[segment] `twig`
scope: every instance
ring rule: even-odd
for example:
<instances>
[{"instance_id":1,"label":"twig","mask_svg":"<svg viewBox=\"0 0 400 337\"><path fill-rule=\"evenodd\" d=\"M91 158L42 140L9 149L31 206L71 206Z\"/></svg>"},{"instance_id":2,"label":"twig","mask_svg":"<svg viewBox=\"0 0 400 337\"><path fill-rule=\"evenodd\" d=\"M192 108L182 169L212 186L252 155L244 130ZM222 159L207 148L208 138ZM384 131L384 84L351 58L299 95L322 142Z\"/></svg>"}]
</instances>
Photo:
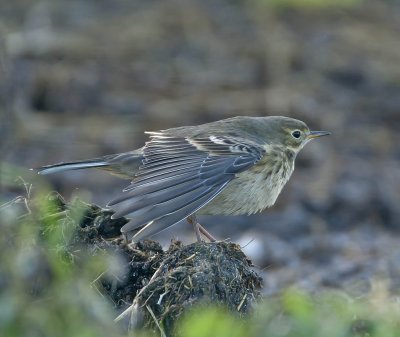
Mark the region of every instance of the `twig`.
<instances>
[{"instance_id":1,"label":"twig","mask_svg":"<svg viewBox=\"0 0 400 337\"><path fill-rule=\"evenodd\" d=\"M4 209L12 205L13 204L14 204L18 203L22 201L22 203L25 198L26 197L21 196L18 196L13 199L1 205L0 206L0 210Z\"/></svg>"},{"instance_id":2,"label":"twig","mask_svg":"<svg viewBox=\"0 0 400 337\"><path fill-rule=\"evenodd\" d=\"M243 249L245 248L249 245L254 241L256 240L253 238L251 239L250 240L250 241L240 248Z\"/></svg>"},{"instance_id":3,"label":"twig","mask_svg":"<svg viewBox=\"0 0 400 337\"><path fill-rule=\"evenodd\" d=\"M157 320L151 308L147 305L146 304L146 308L149 312L153 319L160 331L160 333L162 337L166 337L166 335L164 331Z\"/></svg>"},{"instance_id":4,"label":"twig","mask_svg":"<svg viewBox=\"0 0 400 337\"><path fill-rule=\"evenodd\" d=\"M98 281L108 270L106 270L102 272L91 282L91 286L92 285Z\"/></svg>"},{"instance_id":5,"label":"twig","mask_svg":"<svg viewBox=\"0 0 400 337\"><path fill-rule=\"evenodd\" d=\"M156 271L153 275L148 284L140 290L140 292L136 295L135 299L130 307L129 307L118 316L114 319L114 322L118 322L123 319L127 316L132 313L134 308L138 305L137 302L137 300L140 296L146 289L158 276L161 272L161 270L164 266L166 261L164 261Z\"/></svg>"},{"instance_id":6,"label":"twig","mask_svg":"<svg viewBox=\"0 0 400 337\"><path fill-rule=\"evenodd\" d=\"M247 296L247 292L242 299L240 303L237 308L237 311L241 311L239 310L241 309L243 305L245 300L246 300Z\"/></svg>"},{"instance_id":7,"label":"twig","mask_svg":"<svg viewBox=\"0 0 400 337\"><path fill-rule=\"evenodd\" d=\"M188 261L194 258L197 254L198 253L195 253L185 259L185 261Z\"/></svg>"},{"instance_id":8,"label":"twig","mask_svg":"<svg viewBox=\"0 0 400 337\"><path fill-rule=\"evenodd\" d=\"M167 291L163 293L159 296L159 299L157 303L157 305L161 305L161 303L165 295L166 295L170 292L168 291Z\"/></svg>"}]
</instances>

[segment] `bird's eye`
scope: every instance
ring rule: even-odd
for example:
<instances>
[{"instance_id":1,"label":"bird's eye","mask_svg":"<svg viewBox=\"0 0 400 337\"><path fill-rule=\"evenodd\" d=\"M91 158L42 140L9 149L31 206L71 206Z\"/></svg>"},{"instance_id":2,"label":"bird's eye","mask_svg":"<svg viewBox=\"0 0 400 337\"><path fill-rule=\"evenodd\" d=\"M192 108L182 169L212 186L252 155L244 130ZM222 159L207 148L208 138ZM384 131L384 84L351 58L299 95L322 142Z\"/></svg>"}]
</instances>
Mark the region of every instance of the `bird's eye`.
<instances>
[{"instance_id":1,"label":"bird's eye","mask_svg":"<svg viewBox=\"0 0 400 337\"><path fill-rule=\"evenodd\" d=\"M297 130L296 130L292 132L292 136L297 139L300 138L301 134L301 131Z\"/></svg>"}]
</instances>

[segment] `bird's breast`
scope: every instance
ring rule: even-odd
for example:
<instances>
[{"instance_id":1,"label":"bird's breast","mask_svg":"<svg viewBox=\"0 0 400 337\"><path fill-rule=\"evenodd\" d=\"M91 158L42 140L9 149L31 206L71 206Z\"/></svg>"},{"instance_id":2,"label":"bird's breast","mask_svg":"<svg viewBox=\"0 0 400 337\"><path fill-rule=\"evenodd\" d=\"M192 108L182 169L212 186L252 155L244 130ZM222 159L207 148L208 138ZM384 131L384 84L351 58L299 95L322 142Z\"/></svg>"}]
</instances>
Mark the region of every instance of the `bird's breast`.
<instances>
[{"instance_id":1,"label":"bird's breast","mask_svg":"<svg viewBox=\"0 0 400 337\"><path fill-rule=\"evenodd\" d=\"M218 215L229 215L252 214L259 212L268 207L272 206L275 202L283 187L289 179L294 169L294 162L284 157L276 155L266 156L259 162L249 169L236 175L236 177L223 189L221 193L210 202L198 211L199 214Z\"/></svg>"}]
</instances>

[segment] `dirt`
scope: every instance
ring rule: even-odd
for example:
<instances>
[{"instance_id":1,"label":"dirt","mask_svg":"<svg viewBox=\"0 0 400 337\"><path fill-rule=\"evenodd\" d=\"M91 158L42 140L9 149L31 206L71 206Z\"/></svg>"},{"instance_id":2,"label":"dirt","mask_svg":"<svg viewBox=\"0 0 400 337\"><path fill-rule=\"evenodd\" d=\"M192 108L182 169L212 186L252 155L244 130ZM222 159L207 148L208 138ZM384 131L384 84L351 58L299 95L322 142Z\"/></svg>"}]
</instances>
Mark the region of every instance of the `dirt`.
<instances>
[{"instance_id":1,"label":"dirt","mask_svg":"<svg viewBox=\"0 0 400 337\"><path fill-rule=\"evenodd\" d=\"M67 246L67 251L81 254L88 251L91 255L108 254L117 256L124 272L116 277L102 277L98 281L102 293L108 297L118 311L128 310L132 306L137 307L134 327L139 328L143 327L157 329L157 324L161 324L167 334L174 330L177 319L195 305L205 305L209 304L221 306L241 316L248 314L261 294L262 280L253 267L252 263L237 244L226 242L197 242L186 246L178 241L173 241L167 250L163 250L159 243L151 240L129 244L121 237L119 229L126 223L126 219L111 220L112 212L76 200L73 204L60 207L70 211L83 214Z\"/></svg>"}]
</instances>

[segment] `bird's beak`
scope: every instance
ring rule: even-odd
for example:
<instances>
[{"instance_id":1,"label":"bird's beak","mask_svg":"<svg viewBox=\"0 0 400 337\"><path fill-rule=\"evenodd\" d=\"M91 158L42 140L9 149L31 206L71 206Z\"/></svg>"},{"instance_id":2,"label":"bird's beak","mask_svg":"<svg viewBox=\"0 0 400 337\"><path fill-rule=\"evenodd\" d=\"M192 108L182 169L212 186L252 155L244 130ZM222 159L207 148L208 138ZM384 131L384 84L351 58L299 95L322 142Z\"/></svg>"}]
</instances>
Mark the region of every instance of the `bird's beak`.
<instances>
[{"instance_id":1,"label":"bird's beak","mask_svg":"<svg viewBox=\"0 0 400 337\"><path fill-rule=\"evenodd\" d=\"M310 131L310 133L307 137L308 139L312 139L324 136L330 135L331 133L332 132L322 131Z\"/></svg>"}]
</instances>

